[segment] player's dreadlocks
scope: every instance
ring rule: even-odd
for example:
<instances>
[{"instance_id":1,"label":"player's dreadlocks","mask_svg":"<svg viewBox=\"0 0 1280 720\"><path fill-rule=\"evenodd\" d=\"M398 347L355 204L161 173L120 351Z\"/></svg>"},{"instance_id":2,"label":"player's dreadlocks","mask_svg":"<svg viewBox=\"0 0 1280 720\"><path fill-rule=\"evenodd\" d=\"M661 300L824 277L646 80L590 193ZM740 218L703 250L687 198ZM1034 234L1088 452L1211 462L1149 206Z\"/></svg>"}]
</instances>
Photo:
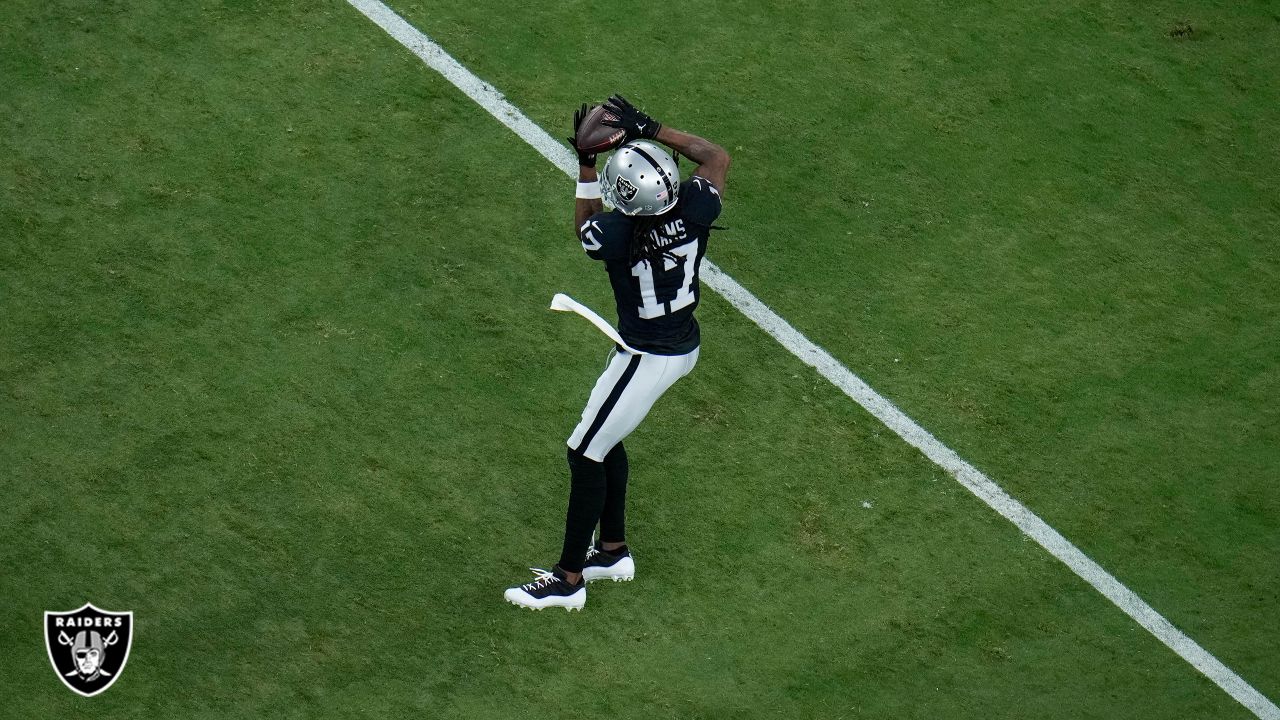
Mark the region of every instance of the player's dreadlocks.
<instances>
[{"instance_id":1,"label":"player's dreadlocks","mask_svg":"<svg viewBox=\"0 0 1280 720\"><path fill-rule=\"evenodd\" d=\"M661 234L654 231L663 224L670 213L661 215L635 217L633 227L633 234L630 246L630 258L632 266L641 261L645 261L652 267L665 257L675 260L675 256L664 249Z\"/></svg>"}]
</instances>

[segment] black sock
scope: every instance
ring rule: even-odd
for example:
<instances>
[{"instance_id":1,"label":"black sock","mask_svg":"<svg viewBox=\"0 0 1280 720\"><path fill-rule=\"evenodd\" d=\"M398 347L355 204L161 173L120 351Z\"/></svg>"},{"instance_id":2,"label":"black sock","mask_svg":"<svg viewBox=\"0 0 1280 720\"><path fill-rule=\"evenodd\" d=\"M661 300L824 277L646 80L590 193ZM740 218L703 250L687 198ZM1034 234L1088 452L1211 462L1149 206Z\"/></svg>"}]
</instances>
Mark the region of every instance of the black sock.
<instances>
[{"instance_id":1,"label":"black sock","mask_svg":"<svg viewBox=\"0 0 1280 720\"><path fill-rule=\"evenodd\" d=\"M564 541L559 566L564 571L577 573L582 571L586 552L591 542L591 535L600 517L605 503L606 485L604 464L590 459L571 449L567 454L571 478L571 489L566 518Z\"/></svg>"},{"instance_id":2,"label":"black sock","mask_svg":"<svg viewBox=\"0 0 1280 720\"><path fill-rule=\"evenodd\" d=\"M584 585L585 579L580 577L576 586L568 582L565 570L557 564L557 565L553 567L553 574L562 581L574 587Z\"/></svg>"},{"instance_id":3,"label":"black sock","mask_svg":"<svg viewBox=\"0 0 1280 720\"><path fill-rule=\"evenodd\" d=\"M606 494L600 521L600 542L623 542L625 538L625 500L629 469L627 456L622 443L618 443L605 457L603 464L606 481Z\"/></svg>"}]
</instances>

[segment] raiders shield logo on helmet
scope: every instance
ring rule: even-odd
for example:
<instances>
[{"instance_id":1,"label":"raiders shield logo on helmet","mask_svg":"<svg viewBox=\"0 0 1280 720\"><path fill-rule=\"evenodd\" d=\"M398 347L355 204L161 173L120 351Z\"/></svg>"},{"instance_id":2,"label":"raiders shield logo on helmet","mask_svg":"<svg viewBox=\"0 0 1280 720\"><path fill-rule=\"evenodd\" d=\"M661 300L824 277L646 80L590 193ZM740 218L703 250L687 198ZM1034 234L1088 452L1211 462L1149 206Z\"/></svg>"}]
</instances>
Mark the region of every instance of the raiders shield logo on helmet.
<instances>
[{"instance_id":1,"label":"raiders shield logo on helmet","mask_svg":"<svg viewBox=\"0 0 1280 720\"><path fill-rule=\"evenodd\" d=\"M624 177L619 174L615 184L615 189L620 199L626 202L632 201L635 197L638 191L636 187Z\"/></svg>"},{"instance_id":2,"label":"raiders shield logo on helmet","mask_svg":"<svg viewBox=\"0 0 1280 720\"><path fill-rule=\"evenodd\" d=\"M45 639L49 657L55 671L64 684L74 692L87 697L98 695L110 687L119 677L127 661L132 639L133 613L105 611L87 603L79 609L61 612L45 611Z\"/></svg>"}]
</instances>

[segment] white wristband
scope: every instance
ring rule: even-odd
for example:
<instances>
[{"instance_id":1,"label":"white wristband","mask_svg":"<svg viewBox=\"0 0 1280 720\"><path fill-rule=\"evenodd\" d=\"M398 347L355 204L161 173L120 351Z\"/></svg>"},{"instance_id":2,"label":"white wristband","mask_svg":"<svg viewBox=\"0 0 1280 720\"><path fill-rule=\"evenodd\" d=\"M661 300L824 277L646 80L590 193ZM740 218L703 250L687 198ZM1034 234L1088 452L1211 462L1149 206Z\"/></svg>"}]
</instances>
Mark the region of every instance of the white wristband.
<instances>
[{"instance_id":1,"label":"white wristband","mask_svg":"<svg viewBox=\"0 0 1280 720\"><path fill-rule=\"evenodd\" d=\"M575 198L579 199L600 199L602 196L600 188L600 184L598 180L595 181L579 181L576 186Z\"/></svg>"}]
</instances>

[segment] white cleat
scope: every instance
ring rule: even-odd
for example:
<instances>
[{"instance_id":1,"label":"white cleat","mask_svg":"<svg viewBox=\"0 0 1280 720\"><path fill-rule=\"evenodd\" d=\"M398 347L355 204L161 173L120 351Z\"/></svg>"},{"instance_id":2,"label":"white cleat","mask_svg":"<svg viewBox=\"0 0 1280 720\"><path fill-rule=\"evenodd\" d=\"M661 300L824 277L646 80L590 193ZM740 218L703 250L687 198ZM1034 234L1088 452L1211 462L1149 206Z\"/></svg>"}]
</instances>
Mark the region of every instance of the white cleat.
<instances>
[{"instance_id":1,"label":"white cleat","mask_svg":"<svg viewBox=\"0 0 1280 720\"><path fill-rule=\"evenodd\" d=\"M628 549L617 555L604 551L593 546L588 551L583 570L583 577L586 582L607 579L617 582L622 581L630 581L634 579L635 571L634 561Z\"/></svg>"},{"instance_id":2,"label":"white cleat","mask_svg":"<svg viewBox=\"0 0 1280 720\"><path fill-rule=\"evenodd\" d=\"M567 611L580 610L585 606L586 596L585 580L575 586L568 583L556 567L552 572L536 568L529 568L537 575L535 580L520 586L508 588L504 593L504 599L512 604L534 610L540 610L547 607L564 607Z\"/></svg>"}]
</instances>

